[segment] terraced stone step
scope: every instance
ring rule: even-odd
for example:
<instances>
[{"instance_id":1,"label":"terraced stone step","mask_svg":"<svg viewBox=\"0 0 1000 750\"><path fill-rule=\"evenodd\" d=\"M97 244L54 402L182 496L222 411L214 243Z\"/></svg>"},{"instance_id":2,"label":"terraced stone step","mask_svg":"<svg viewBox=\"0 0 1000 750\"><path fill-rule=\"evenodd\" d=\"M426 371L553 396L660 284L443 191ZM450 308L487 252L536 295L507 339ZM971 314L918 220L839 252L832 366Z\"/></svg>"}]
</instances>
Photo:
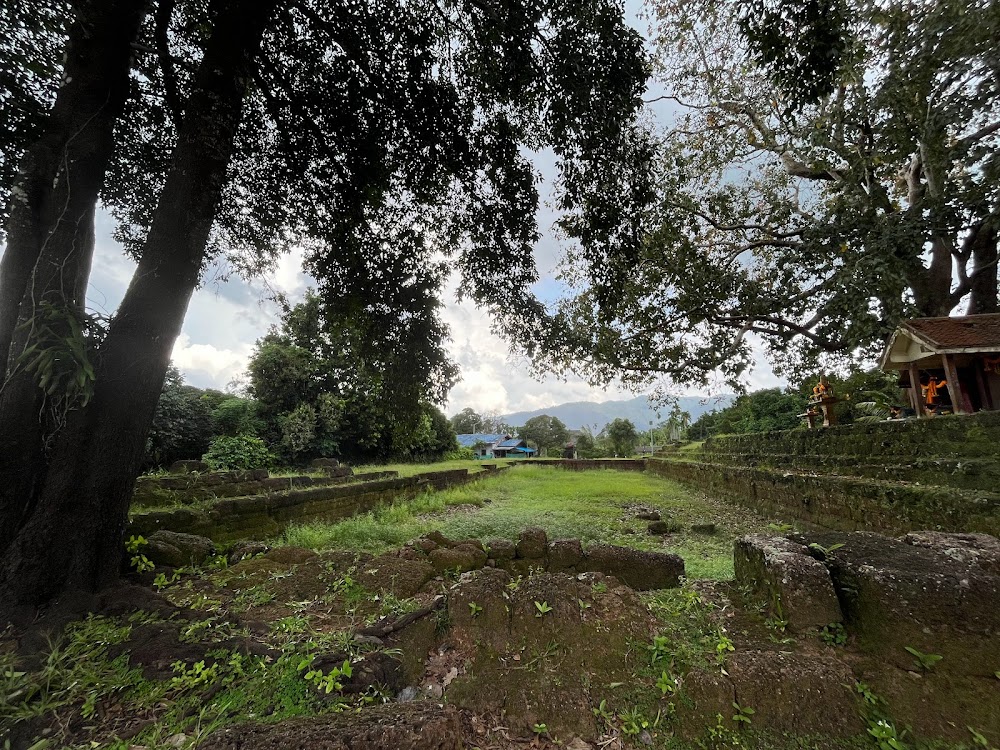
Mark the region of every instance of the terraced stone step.
<instances>
[{"instance_id":1,"label":"terraced stone step","mask_svg":"<svg viewBox=\"0 0 1000 750\"><path fill-rule=\"evenodd\" d=\"M897 533L923 529L935 529L947 531L974 531L1000 535L1000 494L990 491L965 489L832 474L820 474L780 468L740 466L704 461L678 461L663 459L650 459L647 466L650 471L696 487L708 493L731 500L784 520L840 530L879 530Z\"/></svg>"},{"instance_id":2,"label":"terraced stone step","mask_svg":"<svg viewBox=\"0 0 1000 750\"><path fill-rule=\"evenodd\" d=\"M847 476L950 487L961 489L991 491L1000 486L1000 458L899 458L874 461L861 459L856 455L836 455L826 454L751 456L716 453L700 455L704 461L735 466L758 467ZM696 460L700 454L696 454L689 460Z\"/></svg>"}]
</instances>

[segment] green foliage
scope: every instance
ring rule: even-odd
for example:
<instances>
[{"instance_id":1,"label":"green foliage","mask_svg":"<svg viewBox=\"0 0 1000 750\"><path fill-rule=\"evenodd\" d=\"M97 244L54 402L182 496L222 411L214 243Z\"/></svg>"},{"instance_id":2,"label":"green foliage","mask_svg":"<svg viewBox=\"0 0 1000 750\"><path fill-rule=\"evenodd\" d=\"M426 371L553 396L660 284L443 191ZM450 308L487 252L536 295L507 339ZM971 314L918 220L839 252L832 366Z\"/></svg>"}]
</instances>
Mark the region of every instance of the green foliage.
<instances>
[{"instance_id":1,"label":"green foliage","mask_svg":"<svg viewBox=\"0 0 1000 750\"><path fill-rule=\"evenodd\" d=\"M172 363L168 368L152 424L147 439L144 463L146 467L167 466L175 461L196 459L207 451L213 436L213 414L205 392L184 384L183 376Z\"/></svg>"},{"instance_id":2,"label":"green foliage","mask_svg":"<svg viewBox=\"0 0 1000 750\"><path fill-rule=\"evenodd\" d=\"M848 634L842 623L834 622L824 626L819 635L821 641L828 646L842 646L846 644L848 639Z\"/></svg>"},{"instance_id":3,"label":"green foliage","mask_svg":"<svg viewBox=\"0 0 1000 750\"><path fill-rule=\"evenodd\" d=\"M474 602L469 602L470 614L471 618L476 618L482 613L483 609L481 606Z\"/></svg>"},{"instance_id":4,"label":"green foliage","mask_svg":"<svg viewBox=\"0 0 1000 750\"><path fill-rule=\"evenodd\" d=\"M617 418L604 427L604 431L612 447L613 452L618 456L628 456L633 453L639 440L639 436L634 424L628 419Z\"/></svg>"},{"instance_id":5,"label":"green foliage","mask_svg":"<svg viewBox=\"0 0 1000 750\"><path fill-rule=\"evenodd\" d=\"M235 397L228 397L218 402L212 410L211 415L214 434L231 436L244 435L259 435L264 426L258 415L258 406L256 402L250 399ZM207 400L208 393L202 399Z\"/></svg>"},{"instance_id":6,"label":"green foliage","mask_svg":"<svg viewBox=\"0 0 1000 750\"><path fill-rule=\"evenodd\" d=\"M428 401L442 398L454 381L457 370L443 350L443 330L432 309L421 316L403 316L397 321L386 321L363 309L342 310L337 304L310 291L302 303L284 310L280 324L258 342L248 365L250 391L258 403L258 412L286 461L299 462L318 456L335 456L361 461L392 456L423 460L438 458L458 447L447 418Z\"/></svg>"},{"instance_id":7,"label":"green foliage","mask_svg":"<svg viewBox=\"0 0 1000 750\"><path fill-rule=\"evenodd\" d=\"M906 646L905 650L914 657L916 665L922 670L927 672L931 671L938 662L942 660L942 656L937 654L929 653L924 653L911 646Z\"/></svg>"},{"instance_id":8,"label":"green foliage","mask_svg":"<svg viewBox=\"0 0 1000 750\"><path fill-rule=\"evenodd\" d=\"M447 461L468 461L475 460L475 453L472 448L468 448L460 447L460 448L447 452L443 458Z\"/></svg>"},{"instance_id":9,"label":"green foliage","mask_svg":"<svg viewBox=\"0 0 1000 750\"><path fill-rule=\"evenodd\" d=\"M545 601L540 602L538 601L534 601L534 606L536 610L536 617L539 618L552 611L554 609Z\"/></svg>"},{"instance_id":10,"label":"green foliage","mask_svg":"<svg viewBox=\"0 0 1000 750\"><path fill-rule=\"evenodd\" d=\"M149 543L144 537L140 536L130 536L125 545L126 552L131 555L129 565L139 574L150 571L155 568L155 564L146 557L140 550Z\"/></svg>"},{"instance_id":11,"label":"green foliage","mask_svg":"<svg viewBox=\"0 0 1000 750\"><path fill-rule=\"evenodd\" d=\"M222 436L213 440L202 459L214 469L229 470L245 470L265 468L272 463L273 458L266 445L260 438L246 435L232 437Z\"/></svg>"},{"instance_id":12,"label":"green foliage","mask_svg":"<svg viewBox=\"0 0 1000 750\"><path fill-rule=\"evenodd\" d=\"M540 450L544 450L551 455L561 455L562 450L569 438L569 433L562 421L557 418L546 415L542 415L528 419L519 431L519 437Z\"/></svg>"},{"instance_id":13,"label":"green foliage","mask_svg":"<svg viewBox=\"0 0 1000 750\"><path fill-rule=\"evenodd\" d=\"M874 358L896 325L906 317L947 315L961 304L971 313L996 310L998 182L1000 159L995 92L995 40L1000 29L1000 8L993 2L908 3L901 0L759 0L747 3L652 1L649 9L656 74L673 117L658 141L657 203L644 213L644 245L640 252L574 256L564 270L574 284L542 338L525 346L545 360L537 366L578 373L603 384L617 377L644 386L664 376L680 384L708 384L717 372L735 388L744 383L762 342L778 372L793 377L827 366ZM627 270L624 278L594 279L591 265L608 263Z\"/></svg>"}]
</instances>

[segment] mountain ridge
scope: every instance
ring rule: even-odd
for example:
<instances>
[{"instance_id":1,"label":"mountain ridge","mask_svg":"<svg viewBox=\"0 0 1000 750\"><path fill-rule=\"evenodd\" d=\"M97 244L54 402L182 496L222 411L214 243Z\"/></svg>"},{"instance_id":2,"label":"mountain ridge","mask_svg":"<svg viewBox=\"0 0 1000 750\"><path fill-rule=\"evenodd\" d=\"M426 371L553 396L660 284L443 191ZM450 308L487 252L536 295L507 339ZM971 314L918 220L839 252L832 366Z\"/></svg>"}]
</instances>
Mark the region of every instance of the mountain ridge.
<instances>
[{"instance_id":1,"label":"mountain ridge","mask_svg":"<svg viewBox=\"0 0 1000 750\"><path fill-rule=\"evenodd\" d=\"M586 426L597 432L616 418L630 419L640 431L648 429L650 421L657 425L666 419L672 407L670 403L651 405L646 395L629 399L598 402L585 401L569 402L535 410L514 412L500 417L511 426L519 427L533 417L546 415L557 418L573 431ZM736 398L731 394L707 397L697 396L683 396L676 399L681 409L690 413L692 421L697 420L702 414L727 407Z\"/></svg>"}]
</instances>

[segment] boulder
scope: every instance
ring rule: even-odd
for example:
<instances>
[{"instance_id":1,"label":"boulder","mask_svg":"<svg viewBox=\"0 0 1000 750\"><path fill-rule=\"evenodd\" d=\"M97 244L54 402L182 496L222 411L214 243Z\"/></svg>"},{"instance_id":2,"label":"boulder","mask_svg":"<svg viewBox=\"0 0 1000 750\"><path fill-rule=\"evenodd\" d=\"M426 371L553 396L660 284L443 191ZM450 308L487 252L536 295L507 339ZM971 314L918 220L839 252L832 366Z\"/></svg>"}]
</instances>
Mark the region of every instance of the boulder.
<instances>
[{"instance_id":1,"label":"boulder","mask_svg":"<svg viewBox=\"0 0 1000 750\"><path fill-rule=\"evenodd\" d=\"M163 530L159 530L150 535L147 540L148 544L139 551L156 564L175 568L191 565L201 565L209 558L215 555L216 551L214 543L210 539L196 535Z\"/></svg>"},{"instance_id":2,"label":"boulder","mask_svg":"<svg viewBox=\"0 0 1000 750\"><path fill-rule=\"evenodd\" d=\"M483 550L468 544L461 544L452 548L440 547L430 552L428 557L436 572L441 573L448 571L455 571L464 572L478 569L486 566L487 556Z\"/></svg>"},{"instance_id":3,"label":"boulder","mask_svg":"<svg viewBox=\"0 0 1000 750\"><path fill-rule=\"evenodd\" d=\"M428 702L418 701L370 706L363 711L295 718L275 723L250 722L228 727L211 734L198 745L202 750L286 750L290 748L309 748L313 750L460 750L463 746L461 716L455 708Z\"/></svg>"},{"instance_id":4,"label":"boulder","mask_svg":"<svg viewBox=\"0 0 1000 750\"><path fill-rule=\"evenodd\" d=\"M907 649L943 657L933 665L933 671L992 678L997 668L996 660L982 657L996 652L996 636L1000 631L1000 575L992 574L991 560L999 542L992 536L922 532L898 540L871 533L829 533L802 534L803 541L828 549L834 544L843 544L825 561L840 599L848 632L856 636L859 647L904 669L921 672L920 659Z\"/></svg>"},{"instance_id":5,"label":"boulder","mask_svg":"<svg viewBox=\"0 0 1000 750\"><path fill-rule=\"evenodd\" d=\"M551 542L548 547L548 564L547 568L549 572L575 572L577 567L584 560L584 552L580 541L576 539L564 539Z\"/></svg>"},{"instance_id":6,"label":"boulder","mask_svg":"<svg viewBox=\"0 0 1000 750\"><path fill-rule=\"evenodd\" d=\"M296 565L304 563L317 558L317 553L311 550L299 547L287 546L273 549L264 555L264 558L273 562L285 565Z\"/></svg>"},{"instance_id":7,"label":"boulder","mask_svg":"<svg viewBox=\"0 0 1000 750\"><path fill-rule=\"evenodd\" d=\"M737 540L734 545L734 561L736 582L750 591L751 598L764 604L771 616L786 621L791 631L800 632L841 621L843 616L830 575L823 563L810 556L805 545L780 536L750 535Z\"/></svg>"},{"instance_id":8,"label":"boulder","mask_svg":"<svg viewBox=\"0 0 1000 750\"><path fill-rule=\"evenodd\" d=\"M251 558L255 556L269 552L271 548L266 543L255 541L240 541L231 546L227 553L227 560L229 565L233 565L243 560Z\"/></svg>"},{"instance_id":9,"label":"boulder","mask_svg":"<svg viewBox=\"0 0 1000 750\"><path fill-rule=\"evenodd\" d=\"M516 552L515 544L511 541L506 539L492 539L487 542L488 556L499 564L514 559Z\"/></svg>"},{"instance_id":10,"label":"boulder","mask_svg":"<svg viewBox=\"0 0 1000 750\"><path fill-rule=\"evenodd\" d=\"M715 523L704 523L700 524L693 524L690 529L693 534L714 535L717 529Z\"/></svg>"},{"instance_id":11,"label":"boulder","mask_svg":"<svg viewBox=\"0 0 1000 750\"><path fill-rule=\"evenodd\" d=\"M604 544L596 544L588 549L584 559L578 568L612 575L625 584L637 590L646 590L678 587L685 570L683 559L673 553L651 552Z\"/></svg>"},{"instance_id":12,"label":"boulder","mask_svg":"<svg viewBox=\"0 0 1000 750\"><path fill-rule=\"evenodd\" d=\"M536 560L545 558L547 548L547 535L544 529L536 527L528 527L521 532L516 547L516 557L520 559Z\"/></svg>"},{"instance_id":13,"label":"boulder","mask_svg":"<svg viewBox=\"0 0 1000 750\"><path fill-rule=\"evenodd\" d=\"M339 460L331 458L316 458L309 462L309 467L313 469L332 469L339 468L340 464Z\"/></svg>"},{"instance_id":14,"label":"boulder","mask_svg":"<svg viewBox=\"0 0 1000 750\"><path fill-rule=\"evenodd\" d=\"M679 524L673 521L663 520L657 520L649 523L647 527L647 532L652 535L663 535L680 532L681 528Z\"/></svg>"}]
</instances>

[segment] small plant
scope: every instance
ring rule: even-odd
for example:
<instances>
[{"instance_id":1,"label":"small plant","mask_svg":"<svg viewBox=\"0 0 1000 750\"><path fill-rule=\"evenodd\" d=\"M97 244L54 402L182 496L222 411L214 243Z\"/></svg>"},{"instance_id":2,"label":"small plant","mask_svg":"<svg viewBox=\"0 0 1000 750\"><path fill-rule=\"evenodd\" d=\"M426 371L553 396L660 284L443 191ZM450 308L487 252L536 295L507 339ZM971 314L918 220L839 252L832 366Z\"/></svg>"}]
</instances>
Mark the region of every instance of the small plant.
<instances>
[{"instance_id":1,"label":"small plant","mask_svg":"<svg viewBox=\"0 0 1000 750\"><path fill-rule=\"evenodd\" d=\"M606 583L602 581L599 581L592 584L591 588L593 593L598 594L602 594L607 592L608 588Z\"/></svg>"},{"instance_id":2,"label":"small plant","mask_svg":"<svg viewBox=\"0 0 1000 750\"><path fill-rule=\"evenodd\" d=\"M536 600L534 603L535 609L537 610L535 616L539 618L552 611L553 608L545 601L540 602Z\"/></svg>"},{"instance_id":3,"label":"small plant","mask_svg":"<svg viewBox=\"0 0 1000 750\"><path fill-rule=\"evenodd\" d=\"M615 717L613 712L608 708L606 700L602 699L598 707L592 709L593 714L605 724L609 725L613 722Z\"/></svg>"},{"instance_id":4,"label":"small plant","mask_svg":"<svg viewBox=\"0 0 1000 750\"><path fill-rule=\"evenodd\" d=\"M767 526L768 529L777 533L783 534L788 532L792 530L793 526L791 524L781 523L782 524L774 523L769 523Z\"/></svg>"},{"instance_id":5,"label":"small plant","mask_svg":"<svg viewBox=\"0 0 1000 750\"><path fill-rule=\"evenodd\" d=\"M153 582L153 586L159 591L173 584L180 578L180 574L176 571L174 571L169 578L162 572L156 575Z\"/></svg>"},{"instance_id":6,"label":"small plant","mask_svg":"<svg viewBox=\"0 0 1000 750\"><path fill-rule=\"evenodd\" d=\"M130 536L125 545L126 552L132 555L130 562L130 566L136 570L140 574L155 569L155 564L139 551L140 549L148 544L147 540L140 535L138 536Z\"/></svg>"},{"instance_id":7,"label":"small plant","mask_svg":"<svg viewBox=\"0 0 1000 750\"><path fill-rule=\"evenodd\" d=\"M654 665L661 660L669 658L671 650L671 644L670 639L666 636L659 636L654 636L652 644L646 647L650 654L650 663Z\"/></svg>"},{"instance_id":8,"label":"small plant","mask_svg":"<svg viewBox=\"0 0 1000 750\"><path fill-rule=\"evenodd\" d=\"M828 646L842 646L847 643L848 637L846 630L841 622L833 622L823 627L819 635L821 641Z\"/></svg>"},{"instance_id":9,"label":"small plant","mask_svg":"<svg viewBox=\"0 0 1000 750\"><path fill-rule=\"evenodd\" d=\"M936 664L944 658L941 655L928 653L924 653L911 646L906 646L905 650L913 656L918 667L924 671L931 671Z\"/></svg>"},{"instance_id":10,"label":"small plant","mask_svg":"<svg viewBox=\"0 0 1000 750\"><path fill-rule=\"evenodd\" d=\"M668 695L672 696L676 694L679 688L678 679L669 674L666 670L663 670L656 682L656 686L661 692L661 696L665 697Z\"/></svg>"},{"instance_id":11,"label":"small plant","mask_svg":"<svg viewBox=\"0 0 1000 750\"><path fill-rule=\"evenodd\" d=\"M578 598L578 604L582 613L584 611L591 608L592 604L586 601L581 598Z\"/></svg>"},{"instance_id":12,"label":"small plant","mask_svg":"<svg viewBox=\"0 0 1000 750\"><path fill-rule=\"evenodd\" d=\"M752 724L752 720L751 718L755 713L754 708L741 706L734 700L731 705L736 709L736 713L732 717L733 721L741 724L748 725Z\"/></svg>"},{"instance_id":13,"label":"small plant","mask_svg":"<svg viewBox=\"0 0 1000 750\"><path fill-rule=\"evenodd\" d=\"M735 651L735 648L732 642L725 634L718 632L715 650L716 650L716 662L720 665L724 665L727 654Z\"/></svg>"},{"instance_id":14,"label":"small plant","mask_svg":"<svg viewBox=\"0 0 1000 750\"><path fill-rule=\"evenodd\" d=\"M868 732L876 741L879 750L908 750L909 746L903 740L892 723L883 719L869 721Z\"/></svg>"},{"instance_id":15,"label":"small plant","mask_svg":"<svg viewBox=\"0 0 1000 750\"><path fill-rule=\"evenodd\" d=\"M548 733L548 726L544 723L537 723L533 725L533 732L539 736Z\"/></svg>"},{"instance_id":16,"label":"small plant","mask_svg":"<svg viewBox=\"0 0 1000 750\"><path fill-rule=\"evenodd\" d=\"M311 668L312 656L307 656L299 664L299 671L308 670L304 675L304 679L312 684L318 689L328 694L335 691L339 692L343 687L340 677L350 678L353 672L350 662L346 659L340 667L334 667L330 672L325 673L321 670Z\"/></svg>"},{"instance_id":17,"label":"small plant","mask_svg":"<svg viewBox=\"0 0 1000 750\"><path fill-rule=\"evenodd\" d=\"M819 543L813 542L808 545L809 549L819 553L822 559L826 559L828 557L835 551L845 546L844 543L837 543L833 544L828 547L825 547Z\"/></svg>"},{"instance_id":18,"label":"small plant","mask_svg":"<svg viewBox=\"0 0 1000 750\"><path fill-rule=\"evenodd\" d=\"M986 737L971 726L966 726L973 738L973 747L991 748Z\"/></svg>"},{"instance_id":19,"label":"small plant","mask_svg":"<svg viewBox=\"0 0 1000 750\"><path fill-rule=\"evenodd\" d=\"M483 608L475 602L469 602L470 613L472 618L478 617L482 612Z\"/></svg>"},{"instance_id":20,"label":"small plant","mask_svg":"<svg viewBox=\"0 0 1000 750\"><path fill-rule=\"evenodd\" d=\"M172 687L180 690L191 689L214 682L218 675L218 663L207 666L203 659L187 667L182 661L176 661L171 665L175 675L170 682Z\"/></svg>"},{"instance_id":21,"label":"small plant","mask_svg":"<svg viewBox=\"0 0 1000 750\"><path fill-rule=\"evenodd\" d=\"M630 736L638 735L643 731L651 727L651 723L642 713L638 707L633 707L618 715L621 722L621 730L623 734Z\"/></svg>"}]
</instances>

